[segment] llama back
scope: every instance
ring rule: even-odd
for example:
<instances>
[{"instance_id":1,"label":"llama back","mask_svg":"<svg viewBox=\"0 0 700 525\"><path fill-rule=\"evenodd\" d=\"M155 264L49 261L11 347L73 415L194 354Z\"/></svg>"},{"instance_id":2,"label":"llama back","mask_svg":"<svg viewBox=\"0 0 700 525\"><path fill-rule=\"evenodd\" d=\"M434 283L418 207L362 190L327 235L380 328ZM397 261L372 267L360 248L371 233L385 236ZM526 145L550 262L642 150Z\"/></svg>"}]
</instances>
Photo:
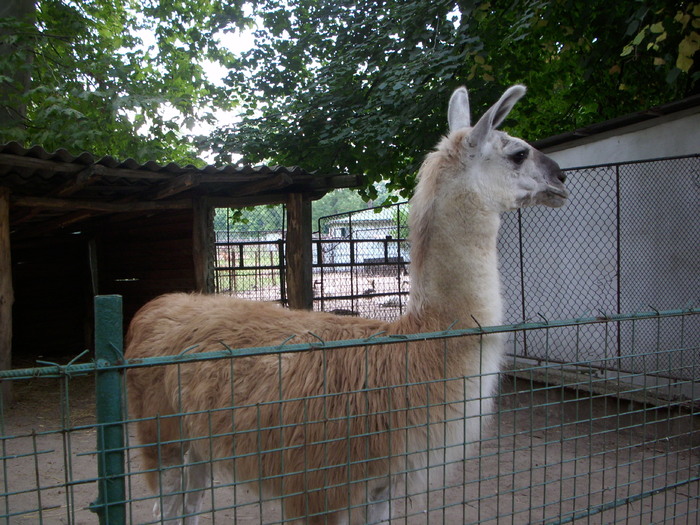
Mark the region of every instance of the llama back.
<instances>
[{"instance_id":1,"label":"llama back","mask_svg":"<svg viewBox=\"0 0 700 525\"><path fill-rule=\"evenodd\" d=\"M312 333L324 340L364 338L386 329L388 325L381 321L316 312L289 310L272 303L249 301L227 296L177 293L163 295L149 302L138 311L132 320L126 339L127 357L132 358L177 354L194 345L188 352L202 352L223 349L223 343L233 348L240 348L279 345L294 335L293 343L319 341Z\"/></svg>"}]
</instances>

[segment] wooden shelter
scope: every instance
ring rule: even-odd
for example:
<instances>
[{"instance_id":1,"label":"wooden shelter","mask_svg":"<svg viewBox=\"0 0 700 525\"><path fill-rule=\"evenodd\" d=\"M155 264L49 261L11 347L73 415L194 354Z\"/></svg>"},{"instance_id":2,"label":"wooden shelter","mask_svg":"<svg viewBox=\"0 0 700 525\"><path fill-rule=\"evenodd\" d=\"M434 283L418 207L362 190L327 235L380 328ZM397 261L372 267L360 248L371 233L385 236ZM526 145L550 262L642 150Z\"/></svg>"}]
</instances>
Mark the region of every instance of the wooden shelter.
<instances>
[{"instance_id":1,"label":"wooden shelter","mask_svg":"<svg viewBox=\"0 0 700 525\"><path fill-rule=\"evenodd\" d=\"M10 368L10 357L75 355L78 351L91 346L93 296L97 294L122 294L126 323L142 304L159 294L176 291L210 291L213 248L212 215L215 207L236 207L285 203L288 212L287 261L288 302L292 308L310 308L312 299L311 264L311 222L310 203L334 188L358 186L360 178L350 175L319 175L294 167L182 167L176 164L138 163L133 160L119 161L110 157L98 159L86 153L76 157L63 150L48 152L38 146L27 150L16 143L0 145L0 368Z\"/></svg>"}]
</instances>

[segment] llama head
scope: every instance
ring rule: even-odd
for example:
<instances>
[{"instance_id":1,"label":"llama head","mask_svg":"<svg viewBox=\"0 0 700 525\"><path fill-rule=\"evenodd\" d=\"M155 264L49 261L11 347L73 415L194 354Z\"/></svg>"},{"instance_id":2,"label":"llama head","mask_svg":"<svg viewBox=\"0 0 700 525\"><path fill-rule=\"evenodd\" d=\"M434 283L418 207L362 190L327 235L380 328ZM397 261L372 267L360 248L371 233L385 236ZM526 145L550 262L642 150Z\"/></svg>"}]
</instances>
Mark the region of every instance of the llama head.
<instances>
[{"instance_id":1,"label":"llama head","mask_svg":"<svg viewBox=\"0 0 700 525\"><path fill-rule=\"evenodd\" d=\"M500 212L538 204L554 207L562 206L568 197L568 192L564 186L565 176L555 162L522 140L497 130L516 102L524 95L526 90L524 86L516 85L508 89L503 95L482 117L472 128L471 123L468 94L465 87L458 88L452 95L448 111L449 135L437 150L447 153L449 167L443 160L442 165L447 170L441 170L448 181L437 182L446 194L460 195L466 192L479 195L481 203L488 208Z\"/></svg>"}]
</instances>

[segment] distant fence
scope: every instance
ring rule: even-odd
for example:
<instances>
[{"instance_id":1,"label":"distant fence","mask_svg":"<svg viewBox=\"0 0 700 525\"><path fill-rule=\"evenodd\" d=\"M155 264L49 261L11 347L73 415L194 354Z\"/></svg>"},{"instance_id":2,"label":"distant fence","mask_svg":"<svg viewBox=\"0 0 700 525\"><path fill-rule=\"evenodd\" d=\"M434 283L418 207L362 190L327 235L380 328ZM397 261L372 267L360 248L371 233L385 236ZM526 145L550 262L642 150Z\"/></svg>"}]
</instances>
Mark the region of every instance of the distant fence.
<instances>
[{"instance_id":1,"label":"distant fence","mask_svg":"<svg viewBox=\"0 0 700 525\"><path fill-rule=\"evenodd\" d=\"M503 380L489 424L469 446L466 462L438 454L428 473L431 483L424 493L405 494L398 489L384 495L391 510L392 523L548 524L585 523L697 523L700 516L700 411L696 401L700 368L678 361L674 356L699 349L683 338L673 345L660 337L652 349L636 337L630 339L631 355L646 366L639 374L623 373L615 356L586 358L583 346L578 361L568 365L545 363L524 367L514 359L505 364L515 372ZM268 378L283 378L284 364L300 352L329 353L351 348L368 356L382 344L406 351L413 344L447 345L447 341L500 332L517 339L519 333L540 334L552 346L558 332L574 330L582 347L589 331L621 326L630 328L646 326L656 333L700 324L700 308L565 320L551 319L516 325L396 336L380 336L350 341L320 341L308 345L282 341L277 347L230 349L223 340L220 350L197 353L190 347L172 355L128 361L123 357L120 297L106 296L96 298L96 354L64 365L46 363L36 368L0 372L0 382L12 382L20 401L0 412L0 523L93 523L97 512L101 524L162 523L153 513L154 503L162 503L166 494L149 492L143 481L144 469L138 458L141 447L132 436L135 421L126 404L124 374L135 368L167 367L184 375L197 363L209 361L238 372L246 369L246 357L265 358L280 368ZM285 500L272 495L255 496L259 484L223 477L216 471L205 479L203 507L188 510L211 523L289 523L281 515ZM249 431L290 431L284 411L295 402L314 403L318 396L279 402L279 419L258 420L259 430L234 427L234 411L259 406L233 405L233 392L230 406L215 406L195 416L211 420L224 410L230 423L212 430L207 440ZM340 419L331 421L336 433L317 445L345 450L351 440L373 438L372 433L351 434L355 421L373 409L361 402ZM259 441L255 456L278 453L287 446L276 440ZM304 409L304 420L293 426L302 437L322 417ZM691 367L692 379L663 383L647 379L677 375L676 366ZM564 377L572 364L586 373L571 376L561 385L542 383L551 373ZM226 459L235 461L249 457L252 451L239 449L235 439ZM327 396L370 394L366 377L364 386L332 393ZM185 464L157 464L163 476L189 466ZM322 384L338 382L320 368L312 372ZM221 458L203 457L197 465L221 466ZM192 440L184 435L176 441L184 455ZM390 474L398 479L411 471L409 465ZM403 385L386 385L388 399L397 391ZM291 446L297 455L307 443L294 441ZM171 487L185 498L192 494L179 485ZM618 371L614 378L597 373L601 369ZM473 381L471 377L451 377L441 381ZM366 512L364 504L353 507L354 514ZM392 431L421 432L421 426ZM412 383L411 388L429 388L430 384ZM273 391L282 393L281 386L273 385ZM261 479L272 474L260 470Z\"/></svg>"},{"instance_id":2,"label":"distant fence","mask_svg":"<svg viewBox=\"0 0 700 525\"><path fill-rule=\"evenodd\" d=\"M410 250L408 242L408 203L400 203L386 207L362 210L323 217L318 221L318 234L315 240L314 267L314 304L316 309L387 320L392 320L404 313L410 287L409 269L410 261Z\"/></svg>"},{"instance_id":3,"label":"distant fence","mask_svg":"<svg viewBox=\"0 0 700 525\"><path fill-rule=\"evenodd\" d=\"M240 296L247 299L269 301L280 301L286 304L285 267L285 206L259 206L242 218L230 219L228 210L220 209L215 213L214 222L214 288L216 292Z\"/></svg>"}]
</instances>

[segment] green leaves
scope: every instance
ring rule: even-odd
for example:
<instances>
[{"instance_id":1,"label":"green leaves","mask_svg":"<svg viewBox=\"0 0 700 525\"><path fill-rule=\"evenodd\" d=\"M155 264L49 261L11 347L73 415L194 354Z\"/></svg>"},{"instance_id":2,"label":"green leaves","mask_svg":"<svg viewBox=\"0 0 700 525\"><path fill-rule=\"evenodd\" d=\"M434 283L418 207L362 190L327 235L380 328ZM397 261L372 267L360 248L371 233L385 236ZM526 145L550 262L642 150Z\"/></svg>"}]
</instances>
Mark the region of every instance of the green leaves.
<instances>
[{"instance_id":1,"label":"green leaves","mask_svg":"<svg viewBox=\"0 0 700 525\"><path fill-rule=\"evenodd\" d=\"M225 161L234 151L243 155L244 161L295 164L324 172L347 171L365 175L364 196L372 197L376 181L387 179L390 188L410 193L420 161L445 131L445 105L453 88L468 84L474 116L478 117L509 85L521 82L529 86L528 96L517 106L505 129L532 141L685 96L697 83L690 68L690 81L666 76L675 59L666 53L641 62L640 54L678 46L682 35L665 2L645 0L630 2L547 0L505 1L391 0L386 2L290 0L282 10L276 0L263 0L257 4L263 24L257 31L258 46L239 61L240 70L231 86L243 102L241 123L220 130L208 141ZM682 48L684 57L696 51L691 35ZM693 14L692 5L683 12Z\"/></svg>"},{"instance_id":2,"label":"green leaves","mask_svg":"<svg viewBox=\"0 0 700 525\"><path fill-rule=\"evenodd\" d=\"M0 141L18 140L28 145L37 143L49 150L61 147L69 149L75 153L86 150L98 155L108 154L123 158L134 157L138 160L194 162L194 146L187 134L194 122L210 118L213 108L228 109L235 103L224 89L207 79L203 67L203 59L217 62L230 60L230 53L219 46L217 32L224 27L232 30L246 22L238 2L199 0L124 2L113 0L87 0L83 2L69 2L65 0L39 0L36 5L36 24L23 24L10 18L0 22L0 45L9 46L10 52L0 56L0 70L4 71L21 66L27 68L32 83L20 92L21 103L26 109L25 125L0 128Z\"/></svg>"},{"instance_id":3,"label":"green leaves","mask_svg":"<svg viewBox=\"0 0 700 525\"><path fill-rule=\"evenodd\" d=\"M275 2L264 3L262 17L269 26L258 32L258 47L242 59L241 66L250 75L247 83L233 86L244 101L243 107L256 109L232 130L224 130L215 138L221 152L235 143L246 160L260 162L273 157L275 163L290 163L324 171L350 171L366 175L368 195L371 182L388 177L396 187L409 187L423 152L432 145L444 126L435 119L433 132L426 133L425 119L436 113L434 89L450 92L444 83L450 81L463 62L462 52L454 53L454 46L463 46L464 36L456 33L448 18L451 2L353 3L291 1L281 18ZM239 137L231 140L223 135L230 131Z\"/></svg>"},{"instance_id":4,"label":"green leaves","mask_svg":"<svg viewBox=\"0 0 700 525\"><path fill-rule=\"evenodd\" d=\"M454 87L468 85L473 115L477 118L511 84L524 83L530 89L503 127L531 141L686 96L697 89L700 12L697 2L636 1L508 0L334 0L251 0L254 17L244 15L242 0L147 0L143 2L38 0L35 21L0 20L0 58L0 103L8 108L27 108L23 126L0 124L0 139L42 144L47 149L62 147L142 160L193 162L195 151L213 151L219 161L297 165L326 173L342 171L365 175L364 197L376 197L376 181L388 180L388 189L410 194L420 162L446 130L445 107ZM255 48L239 57L220 43L221 35L258 23ZM191 138L193 128L237 106L239 119L206 137ZM219 64L230 70L223 84L207 79L205 63Z\"/></svg>"},{"instance_id":5,"label":"green leaves","mask_svg":"<svg viewBox=\"0 0 700 525\"><path fill-rule=\"evenodd\" d=\"M667 83L673 85L685 81L695 86L700 75L694 58L700 48L700 36L697 31L700 26L700 5L696 2L689 2L684 5L680 3L673 3L654 10L637 11L630 23L628 33L632 34L640 28L632 40L624 46L620 56L632 60L643 60L649 62L658 70L664 71ZM645 25L641 25L645 21L649 22Z\"/></svg>"}]
</instances>

